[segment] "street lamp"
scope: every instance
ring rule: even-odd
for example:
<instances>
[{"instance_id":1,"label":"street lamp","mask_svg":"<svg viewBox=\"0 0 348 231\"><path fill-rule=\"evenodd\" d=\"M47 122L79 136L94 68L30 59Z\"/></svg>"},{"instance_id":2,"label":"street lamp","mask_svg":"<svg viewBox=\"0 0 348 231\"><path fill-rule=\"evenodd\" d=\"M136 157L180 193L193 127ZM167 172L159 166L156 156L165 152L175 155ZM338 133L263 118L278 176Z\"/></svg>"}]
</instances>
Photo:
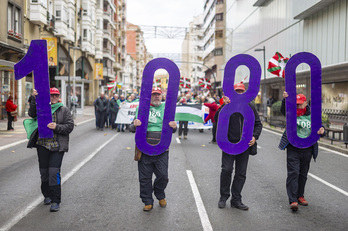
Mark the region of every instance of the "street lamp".
<instances>
[{"instance_id":1,"label":"street lamp","mask_svg":"<svg viewBox=\"0 0 348 231\"><path fill-rule=\"evenodd\" d=\"M80 50L80 47L75 47L70 45L70 43L69 42L68 47L69 60L68 67L68 93L67 91L68 99L68 105L69 111L71 108L71 95L70 97L71 92L70 75L70 66L71 60L70 51L72 48L74 53L73 58L74 56L73 61L74 73L73 78L73 95L74 99L76 98L75 83L75 71L76 73L75 66L75 50ZM73 117L75 118L76 115L74 114ZM75 114L75 110L73 110L73 114L74 112Z\"/></svg>"},{"instance_id":2,"label":"street lamp","mask_svg":"<svg viewBox=\"0 0 348 231\"><path fill-rule=\"evenodd\" d=\"M263 92L262 96L263 95L262 99L263 105L263 117L266 118L267 116L267 107L266 100L267 102L266 95L266 68L265 51L265 46L262 47L264 48L258 48L254 50L255 52L262 51L263 51L264 68L264 79L263 88Z\"/></svg>"}]
</instances>

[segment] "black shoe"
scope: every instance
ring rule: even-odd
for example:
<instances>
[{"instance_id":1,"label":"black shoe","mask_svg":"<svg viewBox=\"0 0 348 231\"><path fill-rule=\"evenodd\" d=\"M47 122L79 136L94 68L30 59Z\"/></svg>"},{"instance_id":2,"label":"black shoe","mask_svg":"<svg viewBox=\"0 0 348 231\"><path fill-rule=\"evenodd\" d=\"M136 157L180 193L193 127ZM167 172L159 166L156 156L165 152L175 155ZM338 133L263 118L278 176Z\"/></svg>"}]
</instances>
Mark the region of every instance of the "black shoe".
<instances>
[{"instance_id":1,"label":"black shoe","mask_svg":"<svg viewBox=\"0 0 348 231\"><path fill-rule=\"evenodd\" d=\"M95 129L99 130L101 128L98 127Z\"/></svg>"},{"instance_id":2,"label":"black shoe","mask_svg":"<svg viewBox=\"0 0 348 231\"><path fill-rule=\"evenodd\" d=\"M52 203L51 205L50 212L55 212L59 211L59 207L60 209L59 204L60 203Z\"/></svg>"},{"instance_id":3,"label":"black shoe","mask_svg":"<svg viewBox=\"0 0 348 231\"><path fill-rule=\"evenodd\" d=\"M100 131L103 131L105 129L101 128Z\"/></svg>"},{"instance_id":4,"label":"black shoe","mask_svg":"<svg viewBox=\"0 0 348 231\"><path fill-rule=\"evenodd\" d=\"M226 200L224 199L220 199L218 203L218 207L221 208L225 208L226 204Z\"/></svg>"},{"instance_id":5,"label":"black shoe","mask_svg":"<svg viewBox=\"0 0 348 231\"><path fill-rule=\"evenodd\" d=\"M44 202L43 200L44 205L50 205L51 203L51 198L49 197L45 197Z\"/></svg>"},{"instance_id":6,"label":"black shoe","mask_svg":"<svg viewBox=\"0 0 348 231\"><path fill-rule=\"evenodd\" d=\"M242 210L247 210L250 208L242 203L243 202L237 201L239 202L231 202L231 207L232 207Z\"/></svg>"},{"instance_id":7,"label":"black shoe","mask_svg":"<svg viewBox=\"0 0 348 231\"><path fill-rule=\"evenodd\" d=\"M117 132L120 132L120 129L117 129Z\"/></svg>"}]
</instances>

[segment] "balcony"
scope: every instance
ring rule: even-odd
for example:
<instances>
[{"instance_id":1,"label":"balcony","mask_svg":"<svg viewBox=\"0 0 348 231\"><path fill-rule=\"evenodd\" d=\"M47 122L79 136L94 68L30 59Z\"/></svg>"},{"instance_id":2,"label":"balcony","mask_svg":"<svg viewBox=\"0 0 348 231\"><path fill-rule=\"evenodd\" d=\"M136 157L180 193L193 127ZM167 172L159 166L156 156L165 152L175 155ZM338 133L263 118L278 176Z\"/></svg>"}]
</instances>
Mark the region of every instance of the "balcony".
<instances>
[{"instance_id":1,"label":"balcony","mask_svg":"<svg viewBox=\"0 0 348 231\"><path fill-rule=\"evenodd\" d=\"M104 29L103 31L104 35L103 33L103 38L106 39L114 46L116 45L115 40L113 35L112 30L108 29Z\"/></svg>"},{"instance_id":2,"label":"balcony","mask_svg":"<svg viewBox=\"0 0 348 231\"><path fill-rule=\"evenodd\" d=\"M42 25L46 25L47 23L47 6L41 3L33 1L31 1L29 7L29 19L33 24Z\"/></svg>"},{"instance_id":3,"label":"balcony","mask_svg":"<svg viewBox=\"0 0 348 231\"><path fill-rule=\"evenodd\" d=\"M106 58L110 59L112 62L115 62L115 56L111 54L111 49L107 48L104 48L103 51L103 57Z\"/></svg>"}]
</instances>

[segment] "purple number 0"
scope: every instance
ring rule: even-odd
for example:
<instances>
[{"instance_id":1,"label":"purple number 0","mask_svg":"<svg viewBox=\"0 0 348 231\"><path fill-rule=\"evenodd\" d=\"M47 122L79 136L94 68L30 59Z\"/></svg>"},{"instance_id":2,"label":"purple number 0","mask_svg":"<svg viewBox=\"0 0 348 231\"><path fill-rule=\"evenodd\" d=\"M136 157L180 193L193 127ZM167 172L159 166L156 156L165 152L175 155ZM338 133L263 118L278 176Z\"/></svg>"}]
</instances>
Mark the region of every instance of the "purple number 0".
<instances>
[{"instance_id":1,"label":"purple number 0","mask_svg":"<svg viewBox=\"0 0 348 231\"><path fill-rule=\"evenodd\" d=\"M47 127L48 123L52 122L52 118L50 100L48 67L47 44L47 40L32 40L30 46L26 55L14 66L15 77L16 81L21 79L32 72L33 72L35 88L39 94L36 97L36 103L38 126L38 132L40 138L53 138L53 131Z\"/></svg>"},{"instance_id":2,"label":"purple number 0","mask_svg":"<svg viewBox=\"0 0 348 231\"><path fill-rule=\"evenodd\" d=\"M145 67L143 74L139 106L138 114L138 118L141 122L143 124L136 129L135 140L137 147L143 152L149 155L158 155L162 153L169 148L172 136L173 129L169 126L169 121L174 121L176 106L177 97L179 86L180 77L180 73L178 68L173 62L168 59L164 58L158 58L149 62ZM161 68L165 69L168 72L169 76L168 90L166 99L161 138L160 142L156 145L151 145L147 143L146 138L148 124L150 104L151 100L151 95L153 83L154 74L156 70Z\"/></svg>"},{"instance_id":3,"label":"purple number 0","mask_svg":"<svg viewBox=\"0 0 348 231\"><path fill-rule=\"evenodd\" d=\"M285 67L285 83L286 91L289 95L286 99L286 118L287 122L286 124L287 136L290 143L294 146L298 148L306 148L311 146L317 142L320 136L316 133L322 125L321 120L321 64L318 58L314 55L310 53L306 52L301 52L291 57L287 63ZM296 67L302 63L306 63L310 66L311 76L311 99L316 99L311 101L311 133L308 137L304 138L298 137L297 133L296 96Z\"/></svg>"},{"instance_id":4,"label":"purple number 0","mask_svg":"<svg viewBox=\"0 0 348 231\"><path fill-rule=\"evenodd\" d=\"M248 104L250 102L257 96L259 89L261 74L261 67L257 60L251 56L246 54L240 54L231 58L226 64L223 85L223 93L230 98L231 102L223 107L220 111L217 128L217 142L222 151L231 155L235 155L245 152L249 147L248 143L252 140L255 117L253 110ZM244 118L244 125L241 140L237 143L231 143L228 139L229 120L231 115L236 112L240 113ZM248 90L242 94L238 94L234 89L235 72L238 66L243 65L248 67L250 71L250 78Z\"/></svg>"}]
</instances>

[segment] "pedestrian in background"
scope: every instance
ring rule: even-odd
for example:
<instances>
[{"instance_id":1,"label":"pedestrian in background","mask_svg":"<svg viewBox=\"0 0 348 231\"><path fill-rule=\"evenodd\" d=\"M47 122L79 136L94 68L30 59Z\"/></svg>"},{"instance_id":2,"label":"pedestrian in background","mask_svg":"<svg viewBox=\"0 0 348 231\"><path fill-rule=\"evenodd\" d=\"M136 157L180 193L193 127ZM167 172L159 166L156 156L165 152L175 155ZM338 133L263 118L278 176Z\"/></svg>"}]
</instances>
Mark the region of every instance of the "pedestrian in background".
<instances>
[{"instance_id":1,"label":"pedestrian in background","mask_svg":"<svg viewBox=\"0 0 348 231\"><path fill-rule=\"evenodd\" d=\"M222 160L220 180L220 198L218 204L218 208L224 208L227 200L230 196L230 192L232 194L231 207L243 210L247 210L250 208L248 206L242 203L242 198L241 193L246 179L246 175L249 156L251 152L251 147L255 144L261 133L262 128L262 124L259 117L255 107L251 102L249 105L252 109L254 113L255 118L255 122L253 132L253 136L249 143L249 148L242 153L236 155L232 155L222 152ZM239 113L233 113L230 117L229 121L228 136L228 140L232 143L238 143L241 139L244 121L244 117ZM240 94L245 93L245 85L242 83L238 83L234 85L235 91ZM230 99L225 96L224 99L224 103L218 110L216 114L216 121L218 124L219 115L220 111L226 104L230 103ZM233 181L231 186L233 167L235 163L235 169Z\"/></svg>"},{"instance_id":2,"label":"pedestrian in background","mask_svg":"<svg viewBox=\"0 0 348 231\"><path fill-rule=\"evenodd\" d=\"M74 122L69 109L62 104L59 100L60 93L57 88L51 88L50 91L52 115L52 122L46 125L49 129L53 130L53 138L39 138L37 123L30 123L30 125L24 124L27 131L31 130L30 138L27 147L31 148L35 147L37 150L41 180L41 191L44 197L44 205L50 205L51 203L50 211L55 212L59 211L61 200L61 178L60 171L64 154L66 152L68 152L69 144L69 134L74 130ZM30 117L35 118L37 117L36 103L36 99L31 101L30 107L28 113ZM33 93L34 96L38 95L37 91L34 88Z\"/></svg>"},{"instance_id":3,"label":"pedestrian in background","mask_svg":"<svg viewBox=\"0 0 348 231\"><path fill-rule=\"evenodd\" d=\"M150 211L153 207L153 201L152 193L154 192L155 197L159 200L159 205L162 207L166 207L167 203L165 198L165 190L169 181L168 176L168 168L169 150L167 150L163 153L155 156L148 155L147 153L142 153L140 160L138 162L138 166L140 189L140 197L145 205L143 209L145 211ZM158 144L161 138L163 119L164 115L165 103L161 103L162 97L162 92L160 88L153 88L151 96L151 100L146 140L149 144L154 145ZM130 126L130 131L134 133L137 127L143 123L137 118L138 112L138 106L136 112L136 116L133 122ZM176 130L176 121L170 121L169 125L173 130L174 134ZM156 177L152 185L152 181L153 173Z\"/></svg>"},{"instance_id":4,"label":"pedestrian in background","mask_svg":"<svg viewBox=\"0 0 348 231\"><path fill-rule=\"evenodd\" d=\"M182 134L184 135L184 139L187 139L188 129L188 121L179 121L179 126L178 135L180 140L182 138ZM186 94L186 96L181 98L178 105L184 105L188 103L192 103L191 99L191 95L190 94Z\"/></svg>"},{"instance_id":5,"label":"pedestrian in background","mask_svg":"<svg viewBox=\"0 0 348 231\"><path fill-rule=\"evenodd\" d=\"M110 120L110 101L108 96L106 94L105 99L107 103L106 106L105 115L105 117L104 121L105 121L104 125L106 125L103 127L108 128L112 126L109 124Z\"/></svg>"},{"instance_id":6,"label":"pedestrian in background","mask_svg":"<svg viewBox=\"0 0 348 231\"><path fill-rule=\"evenodd\" d=\"M121 105L126 103L125 96L122 94L121 94L119 99L117 101L119 108L119 109L123 106ZM118 126L117 131L120 132L120 131L124 132L124 130L125 124L118 124Z\"/></svg>"},{"instance_id":7,"label":"pedestrian in background","mask_svg":"<svg viewBox=\"0 0 348 231\"><path fill-rule=\"evenodd\" d=\"M7 130L14 130L13 126L12 125L15 118L16 117L12 115L11 112L15 112L17 109L17 105L13 103L13 99L12 95L9 95L9 97L6 103L5 108L7 112L8 123L7 126Z\"/></svg>"},{"instance_id":8,"label":"pedestrian in background","mask_svg":"<svg viewBox=\"0 0 348 231\"><path fill-rule=\"evenodd\" d=\"M103 92L102 94L101 92L100 97L98 97L95 103L95 106L97 114L99 129L97 126L97 130L99 130L103 131L105 122L105 116L107 108L107 100L106 100Z\"/></svg>"},{"instance_id":9,"label":"pedestrian in background","mask_svg":"<svg viewBox=\"0 0 348 231\"><path fill-rule=\"evenodd\" d=\"M207 123L210 119L213 124L212 135L212 140L208 143L215 144L216 144L216 127L217 125L215 120L214 119L215 114L217 111L219 107L216 103L214 99L213 98L209 98L208 101L208 103L204 103L205 106L209 108L209 113L207 117L205 118L204 123Z\"/></svg>"},{"instance_id":10,"label":"pedestrian in background","mask_svg":"<svg viewBox=\"0 0 348 231\"><path fill-rule=\"evenodd\" d=\"M286 131L284 131L283 135L280 142L279 147L283 151L286 147L287 155L287 174L286 187L290 205L290 209L295 212L298 210L298 204L305 206L309 205L307 201L304 197L304 194L306 182L312 156L315 161L318 155L318 144L317 142L310 147L306 148L298 148L292 145L288 140ZM311 115L310 108L307 104L306 96L302 94L298 94L296 97L297 111L297 134L300 138L304 138L308 137L311 133ZM283 94L283 98L281 107L281 111L284 116L286 115L285 100L288 96L288 93L284 91ZM316 133L324 136L325 131L323 125Z\"/></svg>"},{"instance_id":11,"label":"pedestrian in background","mask_svg":"<svg viewBox=\"0 0 348 231\"><path fill-rule=\"evenodd\" d=\"M119 108L117 101L118 99L118 94L114 94L114 96L110 101L110 112L111 118L110 123L113 131L115 129L116 131L117 126L115 122L117 117L117 115Z\"/></svg>"}]
</instances>

